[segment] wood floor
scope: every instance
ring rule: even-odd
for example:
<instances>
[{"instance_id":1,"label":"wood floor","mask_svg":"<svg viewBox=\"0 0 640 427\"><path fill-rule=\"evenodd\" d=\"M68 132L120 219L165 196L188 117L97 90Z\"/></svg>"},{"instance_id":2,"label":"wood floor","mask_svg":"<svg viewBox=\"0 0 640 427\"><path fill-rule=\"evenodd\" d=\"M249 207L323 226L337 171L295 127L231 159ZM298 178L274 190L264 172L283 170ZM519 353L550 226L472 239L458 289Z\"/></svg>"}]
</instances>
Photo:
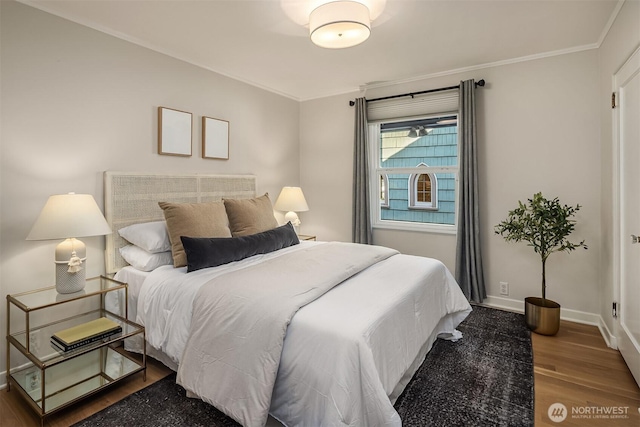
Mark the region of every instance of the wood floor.
<instances>
[{"instance_id":1,"label":"wood floor","mask_svg":"<svg viewBox=\"0 0 640 427\"><path fill-rule=\"evenodd\" d=\"M535 371L535 426L609 426L613 427L640 426L640 391L618 352L608 348L596 327L564 322L558 335L549 337L532 334ZM60 427L70 425L94 413L132 393L168 375L170 371L160 363L148 360L147 381L143 383L141 374L135 375L119 384L74 406L45 419L45 426ZM40 425L40 420L14 391L0 390L0 425L4 427L28 427ZM550 405L561 402L567 409L567 418L560 423L552 422L547 414ZM614 409L624 418L602 418L602 413ZM587 411L591 412L591 419L587 418ZM580 414L572 414L576 410Z\"/></svg>"},{"instance_id":2,"label":"wood floor","mask_svg":"<svg viewBox=\"0 0 640 427\"><path fill-rule=\"evenodd\" d=\"M556 336L550 337L532 334L532 340L534 352L535 394L535 426L541 426L599 426L613 427L640 426L640 390L618 351L608 348L597 327L562 321L560 331ZM567 418L561 422L553 422L548 415L549 406L556 403L562 403L567 409ZM616 418L606 413L617 412Z\"/></svg>"},{"instance_id":3,"label":"wood floor","mask_svg":"<svg viewBox=\"0 0 640 427\"><path fill-rule=\"evenodd\" d=\"M88 398L70 407L55 413L45 419L43 425L53 427L67 427L97 412L131 394L169 375L172 371L159 362L148 357L146 380L144 382L142 373L133 375L99 393ZM0 427L35 427L41 425L40 419L26 402L13 389L8 392L4 389L0 391ZM139 355L132 355L133 358Z\"/></svg>"}]
</instances>

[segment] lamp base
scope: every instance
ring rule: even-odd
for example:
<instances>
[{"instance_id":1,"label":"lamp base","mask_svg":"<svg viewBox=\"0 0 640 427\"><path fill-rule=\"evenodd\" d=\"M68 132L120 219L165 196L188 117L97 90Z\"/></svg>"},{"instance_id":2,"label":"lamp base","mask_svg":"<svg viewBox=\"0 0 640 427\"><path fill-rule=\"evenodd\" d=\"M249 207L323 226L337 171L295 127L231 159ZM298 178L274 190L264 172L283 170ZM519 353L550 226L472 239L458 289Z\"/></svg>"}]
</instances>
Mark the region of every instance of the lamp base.
<instances>
[{"instance_id":1,"label":"lamp base","mask_svg":"<svg viewBox=\"0 0 640 427\"><path fill-rule=\"evenodd\" d=\"M285 222L290 222L295 226L299 226L301 222L300 221L298 216L296 212L290 211L285 214Z\"/></svg>"},{"instance_id":2,"label":"lamp base","mask_svg":"<svg viewBox=\"0 0 640 427\"><path fill-rule=\"evenodd\" d=\"M85 288L86 281L86 273L84 268L77 272L73 273L68 273L69 266L66 264L56 264L56 289L59 294L68 294L77 292Z\"/></svg>"},{"instance_id":3,"label":"lamp base","mask_svg":"<svg viewBox=\"0 0 640 427\"><path fill-rule=\"evenodd\" d=\"M81 241L74 238L69 238L56 246L55 256L56 270L56 290L62 294L68 294L77 292L84 289L86 280L86 272L83 263L86 259L86 245ZM76 264L71 263L74 259Z\"/></svg>"},{"instance_id":4,"label":"lamp base","mask_svg":"<svg viewBox=\"0 0 640 427\"><path fill-rule=\"evenodd\" d=\"M285 223L287 222L291 222L292 226L293 226L296 233L297 234L299 234L299 230L301 222L296 212L290 211L285 215Z\"/></svg>"}]
</instances>

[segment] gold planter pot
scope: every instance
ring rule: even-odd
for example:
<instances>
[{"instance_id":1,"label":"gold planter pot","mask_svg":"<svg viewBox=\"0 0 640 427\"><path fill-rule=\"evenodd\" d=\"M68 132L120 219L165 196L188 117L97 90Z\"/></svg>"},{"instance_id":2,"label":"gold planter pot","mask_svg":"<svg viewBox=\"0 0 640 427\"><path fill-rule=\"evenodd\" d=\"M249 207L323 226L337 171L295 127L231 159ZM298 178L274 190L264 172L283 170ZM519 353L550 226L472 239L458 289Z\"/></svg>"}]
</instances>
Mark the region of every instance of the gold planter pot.
<instances>
[{"instance_id":1,"label":"gold planter pot","mask_svg":"<svg viewBox=\"0 0 640 427\"><path fill-rule=\"evenodd\" d=\"M561 305L551 300L534 297L527 297L525 300L525 320L529 329L536 333L543 335L554 335L558 332L560 324L560 313Z\"/></svg>"}]
</instances>

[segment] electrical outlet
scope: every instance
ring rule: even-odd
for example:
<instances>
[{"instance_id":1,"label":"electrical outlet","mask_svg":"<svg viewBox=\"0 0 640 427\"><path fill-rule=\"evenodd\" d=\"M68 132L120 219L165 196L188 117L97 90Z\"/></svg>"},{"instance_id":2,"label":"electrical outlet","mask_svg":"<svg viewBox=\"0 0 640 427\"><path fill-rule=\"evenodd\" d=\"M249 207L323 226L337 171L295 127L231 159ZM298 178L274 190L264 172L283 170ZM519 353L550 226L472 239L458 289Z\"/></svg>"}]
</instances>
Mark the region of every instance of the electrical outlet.
<instances>
[{"instance_id":1,"label":"electrical outlet","mask_svg":"<svg viewBox=\"0 0 640 427\"><path fill-rule=\"evenodd\" d=\"M25 381L26 391L29 392L39 389L40 385L40 373L36 370L26 373L25 377Z\"/></svg>"},{"instance_id":2,"label":"electrical outlet","mask_svg":"<svg viewBox=\"0 0 640 427\"><path fill-rule=\"evenodd\" d=\"M36 333L34 332L29 334L29 340L30 352L37 352L38 350L38 337Z\"/></svg>"},{"instance_id":3,"label":"electrical outlet","mask_svg":"<svg viewBox=\"0 0 640 427\"><path fill-rule=\"evenodd\" d=\"M509 295L509 286L508 282L500 282L500 295L507 296Z\"/></svg>"}]
</instances>

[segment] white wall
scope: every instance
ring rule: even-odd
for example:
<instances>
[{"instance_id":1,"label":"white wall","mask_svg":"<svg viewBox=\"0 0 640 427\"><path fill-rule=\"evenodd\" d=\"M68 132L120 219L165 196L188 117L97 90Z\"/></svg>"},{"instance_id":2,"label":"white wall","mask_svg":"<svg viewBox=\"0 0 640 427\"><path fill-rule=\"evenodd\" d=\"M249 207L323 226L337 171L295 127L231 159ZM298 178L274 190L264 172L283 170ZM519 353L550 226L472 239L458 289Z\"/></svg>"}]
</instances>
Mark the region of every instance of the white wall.
<instances>
[{"instance_id":1,"label":"white wall","mask_svg":"<svg viewBox=\"0 0 640 427\"><path fill-rule=\"evenodd\" d=\"M56 242L24 241L49 195L72 191L92 194L102 207L102 172L106 170L164 172L247 173L258 175L258 192L268 191L274 201L283 185L299 185L299 106L297 102L225 77L17 3L1 1L1 95L2 109L0 149L0 295L5 295L52 285L54 272L53 253ZM157 155L157 106L163 106L191 112L194 119L193 156L187 158ZM230 120L230 160L201 159L201 119L202 115ZM104 272L103 237L84 238L88 252L87 277ZM5 367L5 339L0 341L0 373ZM0 330L5 331L6 305L0 303Z\"/></svg>"},{"instance_id":2,"label":"white wall","mask_svg":"<svg viewBox=\"0 0 640 427\"><path fill-rule=\"evenodd\" d=\"M300 111L300 155L301 185L309 206L309 211L300 214L302 234L316 235L318 240L333 241L351 241L353 148L354 128L354 110L347 104L354 96L342 95L302 103Z\"/></svg>"},{"instance_id":3,"label":"white wall","mask_svg":"<svg viewBox=\"0 0 640 427\"><path fill-rule=\"evenodd\" d=\"M488 295L499 296L499 281L510 282L510 299L521 301L526 297L540 295L540 260L525 244L507 244L492 229L518 202L541 190L548 197L558 196L566 204L582 204L574 239L587 239L590 249L570 254L555 254L548 262L548 297L559 301L564 308L592 313L599 312L599 265L601 241L600 224L600 160L598 100L598 59L596 49L577 53L488 68L482 70L370 90L365 94L369 98L454 85L468 78L485 79L488 85L477 90L478 130L479 141L482 238ZM313 204L305 219L305 232L317 233L320 239L339 238L346 241L351 239L351 214L338 203L351 199L351 169L342 169L353 161L353 110L347 103L359 94L347 95L302 102L301 109L301 183ZM453 271L455 267L455 237L427 233L374 230L374 243L398 248L401 252L440 258Z\"/></svg>"},{"instance_id":4,"label":"white wall","mask_svg":"<svg viewBox=\"0 0 640 427\"><path fill-rule=\"evenodd\" d=\"M602 143L600 153L601 157L602 179L600 189L602 196L602 233L601 280L602 286L600 290L601 314L610 333L614 333L614 322L611 314L613 301L619 297L614 293L613 237L614 233L613 202L612 194L613 188L613 178L617 173L613 168L613 143L612 139L613 131L613 114L610 100L612 89L613 76L640 45L640 1L626 1L619 13L613 25L598 51L600 76L598 85L599 93L599 102L598 106L601 126L600 133Z\"/></svg>"}]
</instances>

